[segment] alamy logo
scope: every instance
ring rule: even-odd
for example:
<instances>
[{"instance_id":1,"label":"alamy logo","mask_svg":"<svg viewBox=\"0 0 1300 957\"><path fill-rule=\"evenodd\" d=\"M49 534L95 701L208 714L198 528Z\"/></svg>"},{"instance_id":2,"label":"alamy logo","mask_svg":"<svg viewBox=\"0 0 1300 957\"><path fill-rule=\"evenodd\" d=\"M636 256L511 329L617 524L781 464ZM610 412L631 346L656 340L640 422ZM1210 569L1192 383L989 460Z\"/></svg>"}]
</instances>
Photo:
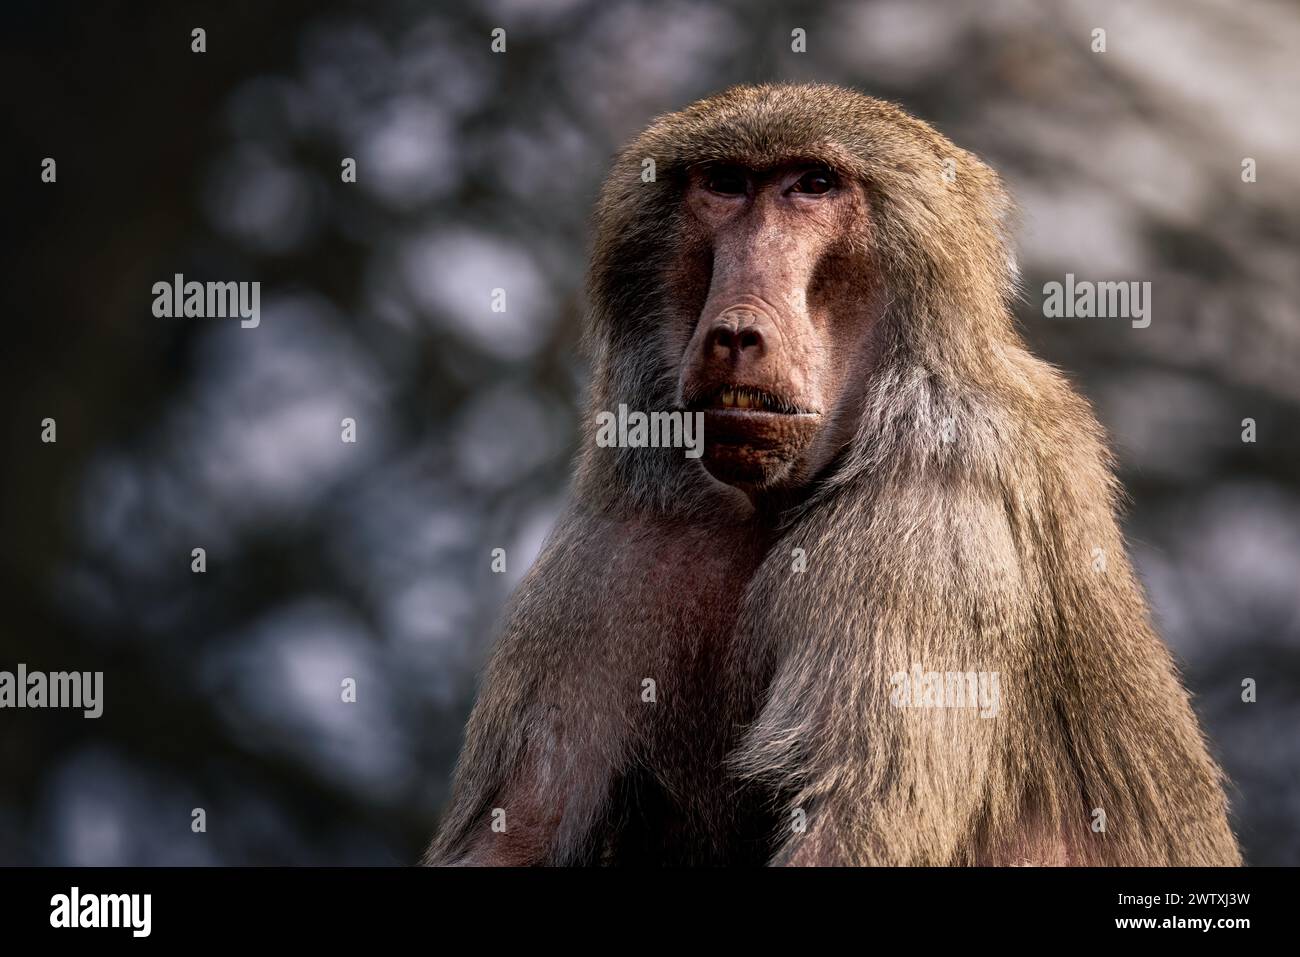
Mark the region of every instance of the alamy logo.
<instances>
[{"instance_id":1,"label":"alamy logo","mask_svg":"<svg viewBox=\"0 0 1300 957\"><path fill-rule=\"evenodd\" d=\"M1073 273L1067 273L1064 283L1053 281L1044 285L1043 315L1048 318L1128 318L1133 328L1147 328L1151 321L1151 282L1111 281L1095 282L1084 280L1076 281Z\"/></svg>"},{"instance_id":2,"label":"alamy logo","mask_svg":"<svg viewBox=\"0 0 1300 957\"><path fill-rule=\"evenodd\" d=\"M211 282L185 281L182 274L175 274L172 282L161 281L154 283L152 290L154 295L153 314L161 318L185 317L210 318L240 317L242 328L256 328L260 322L260 282Z\"/></svg>"},{"instance_id":3,"label":"alamy logo","mask_svg":"<svg viewBox=\"0 0 1300 957\"><path fill-rule=\"evenodd\" d=\"M130 928L134 937L148 937L151 932L151 894L82 894L77 886L72 886L69 894L57 894L51 897L50 925L54 928Z\"/></svg>"},{"instance_id":4,"label":"alamy logo","mask_svg":"<svg viewBox=\"0 0 1300 957\"><path fill-rule=\"evenodd\" d=\"M914 663L910 671L897 671L891 677L891 703L898 708L947 709L977 709L981 718L996 717L1000 709L1000 672L924 671L919 663Z\"/></svg>"},{"instance_id":5,"label":"alamy logo","mask_svg":"<svg viewBox=\"0 0 1300 957\"><path fill-rule=\"evenodd\" d=\"M629 412L627 404L619 404L617 413L603 411L597 414L596 444L600 447L663 448L685 448L685 458L700 458L703 452L704 413L700 412L672 411L647 413L636 411Z\"/></svg>"},{"instance_id":6,"label":"alamy logo","mask_svg":"<svg viewBox=\"0 0 1300 957\"><path fill-rule=\"evenodd\" d=\"M0 708L67 708L82 709L84 717L92 719L100 717L103 710L103 672L54 672L28 671L25 664L19 663L16 672L0 671Z\"/></svg>"}]
</instances>

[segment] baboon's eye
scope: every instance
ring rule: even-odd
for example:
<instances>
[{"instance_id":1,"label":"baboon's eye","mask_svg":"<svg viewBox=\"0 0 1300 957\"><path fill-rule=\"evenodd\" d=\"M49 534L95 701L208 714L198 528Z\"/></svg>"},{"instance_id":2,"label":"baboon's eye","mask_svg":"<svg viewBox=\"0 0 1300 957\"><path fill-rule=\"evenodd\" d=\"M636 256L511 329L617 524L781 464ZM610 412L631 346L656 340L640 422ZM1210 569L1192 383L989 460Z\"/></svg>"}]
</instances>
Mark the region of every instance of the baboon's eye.
<instances>
[{"instance_id":1,"label":"baboon's eye","mask_svg":"<svg viewBox=\"0 0 1300 957\"><path fill-rule=\"evenodd\" d=\"M833 172L825 168L821 168L807 171L791 188L793 192L799 192L817 195L826 193L837 185L837 180Z\"/></svg>"},{"instance_id":2,"label":"baboon's eye","mask_svg":"<svg viewBox=\"0 0 1300 957\"><path fill-rule=\"evenodd\" d=\"M732 196L745 194L747 190L747 180L744 170L738 167L726 166L720 166L707 169L703 180L705 188L714 193L722 195Z\"/></svg>"}]
</instances>

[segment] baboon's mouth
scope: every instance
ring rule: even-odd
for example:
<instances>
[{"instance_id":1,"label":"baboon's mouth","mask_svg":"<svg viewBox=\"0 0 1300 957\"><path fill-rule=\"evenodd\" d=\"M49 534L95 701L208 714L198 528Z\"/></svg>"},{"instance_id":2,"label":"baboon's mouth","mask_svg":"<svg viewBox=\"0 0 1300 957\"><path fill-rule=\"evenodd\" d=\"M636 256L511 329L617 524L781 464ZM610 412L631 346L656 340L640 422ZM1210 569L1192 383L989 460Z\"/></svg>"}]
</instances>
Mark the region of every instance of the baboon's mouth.
<instances>
[{"instance_id":1,"label":"baboon's mouth","mask_svg":"<svg viewBox=\"0 0 1300 957\"><path fill-rule=\"evenodd\" d=\"M704 449L702 460L705 469L719 481L744 489L762 489L782 480L797 459L815 438L821 426L821 416L788 398L755 386L728 384L717 388L702 390L687 403L688 408L704 414Z\"/></svg>"},{"instance_id":2,"label":"baboon's mouth","mask_svg":"<svg viewBox=\"0 0 1300 957\"><path fill-rule=\"evenodd\" d=\"M816 415L812 411L799 406L793 401L759 388L740 385L728 385L702 395L687 404L692 411L767 413L777 415Z\"/></svg>"}]
</instances>

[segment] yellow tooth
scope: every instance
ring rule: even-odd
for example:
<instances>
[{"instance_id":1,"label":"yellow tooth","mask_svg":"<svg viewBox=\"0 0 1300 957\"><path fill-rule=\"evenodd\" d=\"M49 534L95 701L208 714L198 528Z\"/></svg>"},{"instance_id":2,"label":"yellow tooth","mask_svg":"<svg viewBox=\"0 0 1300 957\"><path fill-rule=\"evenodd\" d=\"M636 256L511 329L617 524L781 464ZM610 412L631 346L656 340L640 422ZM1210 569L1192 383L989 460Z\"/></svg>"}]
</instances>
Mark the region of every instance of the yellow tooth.
<instances>
[{"instance_id":1,"label":"yellow tooth","mask_svg":"<svg viewBox=\"0 0 1300 957\"><path fill-rule=\"evenodd\" d=\"M741 392L737 399L737 405L741 408L749 408L751 404L749 393Z\"/></svg>"},{"instance_id":2,"label":"yellow tooth","mask_svg":"<svg viewBox=\"0 0 1300 957\"><path fill-rule=\"evenodd\" d=\"M735 396L733 391L729 389L723 391L722 396L722 403L724 407L731 407L735 405Z\"/></svg>"}]
</instances>

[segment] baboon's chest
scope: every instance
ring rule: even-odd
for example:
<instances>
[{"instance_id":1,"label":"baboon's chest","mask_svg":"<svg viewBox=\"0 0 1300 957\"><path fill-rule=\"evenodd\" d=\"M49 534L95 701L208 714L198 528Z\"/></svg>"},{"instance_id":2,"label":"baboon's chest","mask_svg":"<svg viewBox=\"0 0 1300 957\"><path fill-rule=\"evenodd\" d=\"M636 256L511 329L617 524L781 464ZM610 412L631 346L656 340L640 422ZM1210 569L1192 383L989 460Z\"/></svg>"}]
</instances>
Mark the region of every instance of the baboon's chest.
<instances>
[{"instance_id":1,"label":"baboon's chest","mask_svg":"<svg viewBox=\"0 0 1300 957\"><path fill-rule=\"evenodd\" d=\"M748 663L738 654L734 639L744 589L766 553L766 542L760 533L744 528L718 530L679 527L660 529L636 528L613 550L607 572L603 600L604 629L610 635L612 664L638 687L640 704L648 705L647 713L689 721L702 711L716 711L729 689L749 681Z\"/></svg>"},{"instance_id":2,"label":"baboon's chest","mask_svg":"<svg viewBox=\"0 0 1300 957\"><path fill-rule=\"evenodd\" d=\"M608 632L617 645L610 662L622 687L628 689L627 712L632 760L642 773L641 793L654 786L664 790L670 808L687 816L716 818L736 790L725 759L757 709L758 663L748 659L736 642L738 617L746 585L765 555L768 544L762 533L747 529L635 529L612 551L604 613Z\"/></svg>"}]
</instances>

